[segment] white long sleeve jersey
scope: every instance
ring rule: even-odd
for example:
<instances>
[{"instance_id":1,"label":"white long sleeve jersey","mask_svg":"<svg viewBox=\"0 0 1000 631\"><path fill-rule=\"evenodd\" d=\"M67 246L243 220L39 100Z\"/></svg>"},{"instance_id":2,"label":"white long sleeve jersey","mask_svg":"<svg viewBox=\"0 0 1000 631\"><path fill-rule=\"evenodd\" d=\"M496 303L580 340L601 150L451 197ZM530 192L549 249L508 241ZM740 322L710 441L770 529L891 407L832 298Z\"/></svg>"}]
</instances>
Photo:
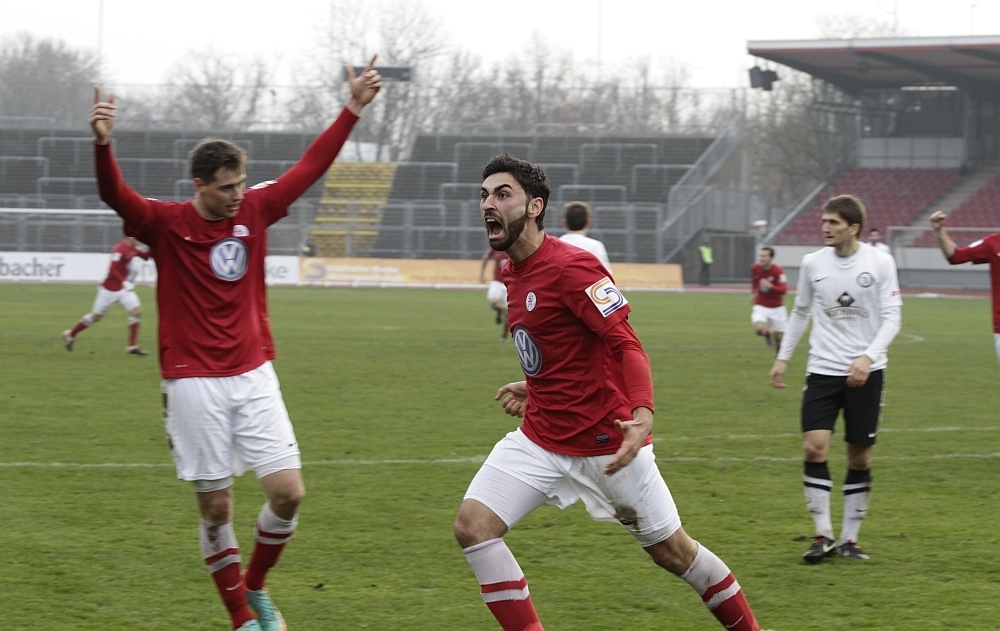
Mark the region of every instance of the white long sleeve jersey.
<instances>
[{"instance_id":1,"label":"white long sleeve jersey","mask_svg":"<svg viewBox=\"0 0 1000 631\"><path fill-rule=\"evenodd\" d=\"M809 339L810 352L807 370L810 374L843 375L851 363L863 354L873 359L871 370L883 369L887 364L887 349L901 326L901 298L895 262L892 256L860 243L858 250L849 257L839 257L830 246L802 257L794 309L777 359L789 360L812 315L813 324Z\"/></svg>"}]
</instances>

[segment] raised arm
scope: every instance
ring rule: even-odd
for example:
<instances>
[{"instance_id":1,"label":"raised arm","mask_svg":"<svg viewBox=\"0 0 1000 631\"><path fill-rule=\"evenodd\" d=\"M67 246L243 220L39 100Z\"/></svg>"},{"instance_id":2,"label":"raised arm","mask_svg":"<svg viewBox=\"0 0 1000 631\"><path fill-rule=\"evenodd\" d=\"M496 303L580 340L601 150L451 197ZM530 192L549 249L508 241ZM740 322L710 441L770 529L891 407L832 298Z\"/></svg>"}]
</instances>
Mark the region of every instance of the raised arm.
<instances>
[{"instance_id":1,"label":"raised arm","mask_svg":"<svg viewBox=\"0 0 1000 631\"><path fill-rule=\"evenodd\" d=\"M276 183L260 187L260 194L267 196L267 201L275 205L275 209L282 209L293 202L307 191L309 187L323 175L334 161L364 109L374 98L381 88L381 76L373 69L377 54L371 60L360 76L356 76L351 66L345 65L352 96L339 116L323 133L312 142L303 155L290 169L279 177ZM279 217L275 216L271 221L276 221Z\"/></svg>"},{"instance_id":2,"label":"raised arm","mask_svg":"<svg viewBox=\"0 0 1000 631\"><path fill-rule=\"evenodd\" d=\"M114 94L109 94L107 101L101 100L100 86L94 86L94 102L90 112L89 120L95 139L95 170L100 198L125 220L125 234L138 237L140 241L149 244L156 238L146 230L154 218L149 201L127 186L112 152L111 143L111 134L116 114L116 108Z\"/></svg>"},{"instance_id":3,"label":"raised arm","mask_svg":"<svg viewBox=\"0 0 1000 631\"><path fill-rule=\"evenodd\" d=\"M957 248L956 244L950 237L945 227L947 216L943 211L936 211L929 219L932 228L933 228L937 243L945 257L950 260Z\"/></svg>"}]
</instances>

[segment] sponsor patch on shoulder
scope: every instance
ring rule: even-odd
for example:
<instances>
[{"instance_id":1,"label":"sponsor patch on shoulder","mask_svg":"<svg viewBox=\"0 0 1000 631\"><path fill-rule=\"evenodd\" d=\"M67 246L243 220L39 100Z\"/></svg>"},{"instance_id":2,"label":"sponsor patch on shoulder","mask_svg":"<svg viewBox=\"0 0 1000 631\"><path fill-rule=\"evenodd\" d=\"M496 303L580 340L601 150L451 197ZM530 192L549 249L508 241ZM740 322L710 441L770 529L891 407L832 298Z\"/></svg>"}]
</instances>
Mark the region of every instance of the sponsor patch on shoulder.
<instances>
[{"instance_id":1,"label":"sponsor patch on shoulder","mask_svg":"<svg viewBox=\"0 0 1000 631\"><path fill-rule=\"evenodd\" d=\"M276 184L277 180L270 180L261 182L252 186L249 186L250 190L259 190L267 187L271 185Z\"/></svg>"},{"instance_id":2,"label":"sponsor patch on shoulder","mask_svg":"<svg viewBox=\"0 0 1000 631\"><path fill-rule=\"evenodd\" d=\"M605 277L587 288L585 291L590 299L605 318L629 303L622 294L615 286L609 277Z\"/></svg>"}]
</instances>

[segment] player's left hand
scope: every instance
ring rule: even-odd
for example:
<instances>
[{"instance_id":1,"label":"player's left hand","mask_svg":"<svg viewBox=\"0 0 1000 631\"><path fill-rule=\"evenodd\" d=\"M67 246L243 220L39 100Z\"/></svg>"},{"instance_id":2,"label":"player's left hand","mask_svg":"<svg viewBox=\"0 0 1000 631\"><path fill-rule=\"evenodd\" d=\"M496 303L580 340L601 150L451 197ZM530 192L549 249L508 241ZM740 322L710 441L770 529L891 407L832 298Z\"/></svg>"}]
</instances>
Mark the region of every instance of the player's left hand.
<instances>
[{"instance_id":1,"label":"player's left hand","mask_svg":"<svg viewBox=\"0 0 1000 631\"><path fill-rule=\"evenodd\" d=\"M851 363L847 369L847 376L846 385L849 387L860 387L865 385L870 374L870 368L873 360L864 354Z\"/></svg>"},{"instance_id":2,"label":"player's left hand","mask_svg":"<svg viewBox=\"0 0 1000 631\"><path fill-rule=\"evenodd\" d=\"M761 279L759 283L759 288L760 286L761 291L766 292L768 291L773 287L769 280L765 279Z\"/></svg>"},{"instance_id":3,"label":"player's left hand","mask_svg":"<svg viewBox=\"0 0 1000 631\"><path fill-rule=\"evenodd\" d=\"M612 475L632 462L651 433L653 421L653 412L647 407L638 407L633 412L635 419L628 421L615 420L615 425L623 432L623 440L620 447L606 466L603 472L607 475Z\"/></svg>"},{"instance_id":4,"label":"player's left hand","mask_svg":"<svg viewBox=\"0 0 1000 631\"><path fill-rule=\"evenodd\" d=\"M500 401L502 406L507 414L513 416L523 418L526 407L528 394L525 381L520 381L507 384L498 390L495 400Z\"/></svg>"},{"instance_id":5,"label":"player's left hand","mask_svg":"<svg viewBox=\"0 0 1000 631\"><path fill-rule=\"evenodd\" d=\"M352 96L347 106L355 115L360 115L361 110L374 99L381 87L381 75L373 68L377 57L376 53L363 72L359 75L355 75L353 67L348 64L344 64Z\"/></svg>"}]
</instances>

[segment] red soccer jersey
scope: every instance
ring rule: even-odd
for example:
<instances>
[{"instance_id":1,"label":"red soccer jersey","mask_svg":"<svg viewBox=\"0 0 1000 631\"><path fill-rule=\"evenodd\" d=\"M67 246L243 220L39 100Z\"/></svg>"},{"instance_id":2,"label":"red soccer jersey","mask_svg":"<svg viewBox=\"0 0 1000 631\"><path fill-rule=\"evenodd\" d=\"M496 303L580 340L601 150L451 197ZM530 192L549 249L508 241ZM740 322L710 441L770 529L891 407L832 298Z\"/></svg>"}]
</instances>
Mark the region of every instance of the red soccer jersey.
<instances>
[{"instance_id":1,"label":"red soccer jersey","mask_svg":"<svg viewBox=\"0 0 1000 631\"><path fill-rule=\"evenodd\" d=\"M994 333L1000 333L1000 234L992 234L963 248L957 248L953 255L947 259L952 264L959 264L969 262L976 264L990 264Z\"/></svg>"},{"instance_id":2,"label":"red soccer jersey","mask_svg":"<svg viewBox=\"0 0 1000 631\"><path fill-rule=\"evenodd\" d=\"M501 273L503 268L509 261L509 257L505 251L496 251L491 248L489 251L490 256L494 262L493 275L493 280L502 282Z\"/></svg>"},{"instance_id":3,"label":"red soccer jersey","mask_svg":"<svg viewBox=\"0 0 1000 631\"><path fill-rule=\"evenodd\" d=\"M598 259L586 251L546 235L540 247L524 261L506 265L501 276L508 289L509 322L522 369L527 377L528 403L521 429L529 439L551 452L575 456L612 455L621 444L621 431L614 426L614 420L632 420L633 403L652 407L652 402L630 402L627 395L622 364L602 336L626 318L631 309Z\"/></svg>"},{"instance_id":4,"label":"red soccer jersey","mask_svg":"<svg viewBox=\"0 0 1000 631\"><path fill-rule=\"evenodd\" d=\"M158 270L157 299L159 314L158 342L162 377L168 378L233 376L254 369L273 356L273 345L266 309L265 282L266 228L288 214L288 206L328 169L358 119L346 108L334 123L312 143L300 160L277 180L250 187L235 217L210 222L200 217L191 202L166 202L143 198L125 184L109 145L95 145L96 169L101 198L125 219L125 233L149 245Z\"/></svg>"},{"instance_id":5,"label":"red soccer jersey","mask_svg":"<svg viewBox=\"0 0 1000 631\"><path fill-rule=\"evenodd\" d=\"M123 283L129 276L129 266L133 258L137 256L148 261L149 257L148 252L129 245L122 240L113 249L111 253L111 261L108 274L102 285L106 289L110 291L120 291L123 287Z\"/></svg>"},{"instance_id":6,"label":"red soccer jersey","mask_svg":"<svg viewBox=\"0 0 1000 631\"><path fill-rule=\"evenodd\" d=\"M780 307L784 305L784 296L787 291L787 281L784 271L779 265L773 263L765 270L758 262L751 265L752 281L752 290L756 296L755 304L769 308ZM761 279L767 279L772 285L768 290L761 290L760 285Z\"/></svg>"}]
</instances>

